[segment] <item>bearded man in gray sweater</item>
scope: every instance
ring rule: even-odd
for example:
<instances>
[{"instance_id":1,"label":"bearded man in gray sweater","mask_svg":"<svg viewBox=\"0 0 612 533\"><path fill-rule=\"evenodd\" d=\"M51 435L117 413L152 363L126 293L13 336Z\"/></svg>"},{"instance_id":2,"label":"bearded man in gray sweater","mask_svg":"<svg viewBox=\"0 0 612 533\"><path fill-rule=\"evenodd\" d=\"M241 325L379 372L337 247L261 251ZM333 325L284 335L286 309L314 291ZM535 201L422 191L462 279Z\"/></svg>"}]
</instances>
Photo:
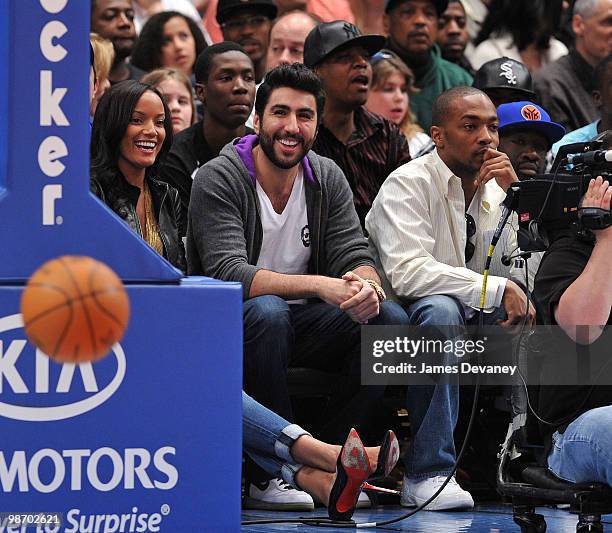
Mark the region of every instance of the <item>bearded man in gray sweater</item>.
<instances>
[{"instance_id":1,"label":"bearded man in gray sweater","mask_svg":"<svg viewBox=\"0 0 612 533\"><path fill-rule=\"evenodd\" d=\"M257 134L237 139L224 147L219 156L202 167L195 176L190 200L187 239L189 273L242 283L244 303L244 389L264 405L289 420L293 417L287 384L287 367L294 366L313 368L337 373L342 376L328 408L322 414L318 436L340 444L351 427L361 428L385 390L381 387L363 387L360 378L360 325L365 324L406 324L406 313L392 301L387 303L354 207L351 190L343 173L335 163L310 151L316 136L325 99L319 78L302 64L281 65L269 73L257 93L254 126ZM249 468L246 505L252 508L295 509L300 497L289 494L298 492L276 480L265 479Z\"/></svg>"}]
</instances>

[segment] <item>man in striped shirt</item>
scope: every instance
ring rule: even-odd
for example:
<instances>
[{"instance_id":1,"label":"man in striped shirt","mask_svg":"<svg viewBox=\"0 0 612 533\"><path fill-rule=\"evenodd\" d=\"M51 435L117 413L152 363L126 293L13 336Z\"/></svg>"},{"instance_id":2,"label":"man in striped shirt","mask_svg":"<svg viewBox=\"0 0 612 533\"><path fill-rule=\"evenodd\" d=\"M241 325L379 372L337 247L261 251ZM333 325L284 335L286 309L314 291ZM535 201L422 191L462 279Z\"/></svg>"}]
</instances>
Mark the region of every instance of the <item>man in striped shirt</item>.
<instances>
[{"instance_id":1,"label":"man in striped shirt","mask_svg":"<svg viewBox=\"0 0 612 533\"><path fill-rule=\"evenodd\" d=\"M384 283L390 297L402 304L412 325L461 327L476 324L483 282L482 266L488 243L486 236L496 227L501 215L499 207L509 186L518 179L507 156L498 151L498 119L494 105L482 91L471 87L456 87L442 94L434 103L432 135L436 150L401 167L392 173L383 185L365 221ZM406 467L401 503L405 506L420 505L434 495L455 464L453 433L457 420L459 390L457 385L439 384L431 387L408 387L409 412L415 438L404 460ZM532 324L535 317L533 306L525 307L525 295L518 284L504 276L490 274L485 295L485 325L497 323L511 331L526 316ZM442 492L427 508L431 511L473 507L471 496L452 479ZM450 353L448 365L456 361L455 354Z\"/></svg>"},{"instance_id":2,"label":"man in striped shirt","mask_svg":"<svg viewBox=\"0 0 612 533\"><path fill-rule=\"evenodd\" d=\"M371 55L380 50L386 40L381 35L363 35L357 27L345 21L336 21L318 25L309 34L305 42L304 63L318 74L322 82L327 96L323 119L313 149L319 154L333 159L343 171L353 192L355 206L362 225L376 195L386 177L391 172L410 159L410 155L407 140L395 124L366 110L363 106L367 99L372 73L369 61Z\"/></svg>"}]
</instances>

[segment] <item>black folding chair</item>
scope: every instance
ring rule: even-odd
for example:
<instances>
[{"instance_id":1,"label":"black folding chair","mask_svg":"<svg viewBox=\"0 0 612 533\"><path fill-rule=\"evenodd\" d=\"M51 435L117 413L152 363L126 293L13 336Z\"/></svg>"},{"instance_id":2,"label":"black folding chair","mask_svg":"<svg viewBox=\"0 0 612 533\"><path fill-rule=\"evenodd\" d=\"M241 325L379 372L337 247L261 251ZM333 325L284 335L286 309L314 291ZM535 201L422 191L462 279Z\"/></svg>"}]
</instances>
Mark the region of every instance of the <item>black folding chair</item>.
<instances>
[{"instance_id":1,"label":"black folding chair","mask_svg":"<svg viewBox=\"0 0 612 533\"><path fill-rule=\"evenodd\" d=\"M568 503L570 512L578 514L576 532L604 532L601 514L612 513L612 488L607 485L599 483L584 483L576 484L557 478L545 465L544 449L535 417L530 414L525 387L522 382L514 387L512 398L513 419L510 424L506 439L502 446L497 475L497 488L500 494L512 500L514 522L518 525L523 533L542 533L547 530L544 516L535 512L537 507ZM533 408L538 411L536 399L538 395L538 386L529 386L529 399ZM521 368L526 368L527 349L523 346L519 351Z\"/></svg>"}]
</instances>

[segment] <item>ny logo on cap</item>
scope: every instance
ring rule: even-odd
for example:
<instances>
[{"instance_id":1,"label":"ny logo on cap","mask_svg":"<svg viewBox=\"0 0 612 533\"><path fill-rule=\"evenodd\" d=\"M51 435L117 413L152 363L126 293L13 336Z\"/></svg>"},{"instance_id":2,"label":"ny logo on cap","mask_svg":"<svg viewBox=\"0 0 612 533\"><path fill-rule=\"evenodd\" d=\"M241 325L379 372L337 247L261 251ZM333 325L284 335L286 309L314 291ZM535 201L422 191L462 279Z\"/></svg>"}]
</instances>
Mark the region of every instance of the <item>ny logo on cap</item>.
<instances>
[{"instance_id":1,"label":"ny logo on cap","mask_svg":"<svg viewBox=\"0 0 612 533\"><path fill-rule=\"evenodd\" d=\"M513 85L517 85L517 78L513 71L512 67L512 63L508 62L504 62L499 66L501 71L499 75L500 77L504 77L507 79L507 83Z\"/></svg>"},{"instance_id":2,"label":"ny logo on cap","mask_svg":"<svg viewBox=\"0 0 612 533\"><path fill-rule=\"evenodd\" d=\"M525 105L521 110L521 114L526 120L533 121L537 121L541 120L541 114L539 110L535 106L531 105Z\"/></svg>"},{"instance_id":3,"label":"ny logo on cap","mask_svg":"<svg viewBox=\"0 0 612 533\"><path fill-rule=\"evenodd\" d=\"M355 38L360 36L360 32L359 30L356 26L352 24L347 22L348 23L344 23L343 28L346 34L346 38L349 39Z\"/></svg>"}]
</instances>

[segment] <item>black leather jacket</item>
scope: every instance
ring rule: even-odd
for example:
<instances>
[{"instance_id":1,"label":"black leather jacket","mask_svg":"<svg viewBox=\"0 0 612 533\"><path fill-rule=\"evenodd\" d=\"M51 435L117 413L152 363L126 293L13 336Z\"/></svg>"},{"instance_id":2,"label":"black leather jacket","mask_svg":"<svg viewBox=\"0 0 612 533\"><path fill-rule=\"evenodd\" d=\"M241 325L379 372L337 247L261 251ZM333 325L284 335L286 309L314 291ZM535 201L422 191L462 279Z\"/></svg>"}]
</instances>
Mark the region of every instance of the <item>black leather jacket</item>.
<instances>
[{"instance_id":1,"label":"black leather jacket","mask_svg":"<svg viewBox=\"0 0 612 533\"><path fill-rule=\"evenodd\" d=\"M149 187L164 249L164 257L174 266L185 272L186 268L186 262L183 242L179 235L184 234L186 229L186 215L183 211L177 190L166 183L150 178L145 178ZM93 176L90 181L90 190L97 196L128 224L132 230L142 237L142 228L136 212L136 206L140 193L140 189L129 184L122 176L118 176L117 185L112 191L103 188L101 183Z\"/></svg>"}]
</instances>

